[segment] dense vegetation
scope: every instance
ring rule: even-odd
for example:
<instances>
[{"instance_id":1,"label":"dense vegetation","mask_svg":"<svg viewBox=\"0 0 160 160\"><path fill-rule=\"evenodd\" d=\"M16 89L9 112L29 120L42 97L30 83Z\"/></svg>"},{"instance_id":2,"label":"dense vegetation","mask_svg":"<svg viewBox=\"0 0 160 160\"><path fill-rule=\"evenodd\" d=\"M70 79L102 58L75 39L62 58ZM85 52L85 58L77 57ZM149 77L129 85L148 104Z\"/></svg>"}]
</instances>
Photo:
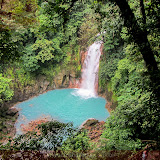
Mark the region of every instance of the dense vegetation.
<instances>
[{"instance_id":1,"label":"dense vegetation","mask_svg":"<svg viewBox=\"0 0 160 160\"><path fill-rule=\"evenodd\" d=\"M122 15L124 19L124 25L115 8L117 6L112 5L111 11L114 18L107 17L112 23L111 28L118 28L111 33L107 32L110 38L107 37L106 41L104 44L104 53L106 57L104 57L101 63L100 78L101 88L105 90L107 87L107 80L110 85L108 89L112 90L113 94L113 98L117 100L118 104L117 108L115 110L107 120L106 123L106 130L101 137L104 137L110 139L107 143L105 141L105 149L120 149L124 150L128 149L141 148L142 142L146 140L155 140L158 144L159 138L159 124L160 126L159 113L159 70L153 67L154 65L158 67L159 61L159 45L155 39L157 39L159 34L158 13L159 11L155 8L160 6L156 5L156 1L152 2L138 3L138 1L129 1L129 5L133 14L135 19L128 21L125 14L120 5L116 2L120 8ZM140 41L144 41L143 37L138 37L141 32L145 32L147 38L148 44L152 53L146 53L143 45ZM151 62L151 57L149 62L147 62L143 54L147 54L157 53L154 56L156 62ZM155 13L151 13L151 9L154 5L154 9ZM151 23L151 15L156 16ZM131 23L134 27L138 26L137 30L128 24ZM139 41L135 39L134 34L137 34L136 37ZM115 24L118 20L122 23ZM142 9L146 9L144 13ZM154 26L154 29L149 27ZM108 45L109 41L112 44ZM108 28L109 32L112 30ZM146 63L152 63L152 65Z\"/></svg>"},{"instance_id":2,"label":"dense vegetation","mask_svg":"<svg viewBox=\"0 0 160 160\"><path fill-rule=\"evenodd\" d=\"M101 150L131 150L140 149L149 143L155 143L159 146L160 134L160 121L159 117L160 113L160 74L159 70L160 54L159 38L160 30L160 5L158 0L127 0L94 1L90 0L86 1L72 0L66 1L62 0L54 1L49 0L47 1L40 0L36 1L29 0L25 2L22 0L1 1L0 20L1 25L0 42L0 103L2 111L4 102L11 100L16 88L23 88L24 86L34 84L35 80L38 75L45 75L49 80L53 79L63 66L69 69L69 66L74 66L78 76L80 70L79 59L79 54L80 50L84 50L95 40L96 35L100 32L103 33L97 39L103 39L103 54L101 58L99 76L99 90L104 93L108 92L112 92L112 101L117 102L117 107L112 111L110 116L106 122L106 128L102 135L101 145L98 145ZM76 132L58 147L70 150L83 150L90 149L89 143L85 133ZM37 149L38 143L36 136L33 140ZM3 120L6 115L0 114ZM22 143L21 147L27 145ZM27 137L25 134L22 138ZM42 140L42 137L37 137Z\"/></svg>"}]
</instances>

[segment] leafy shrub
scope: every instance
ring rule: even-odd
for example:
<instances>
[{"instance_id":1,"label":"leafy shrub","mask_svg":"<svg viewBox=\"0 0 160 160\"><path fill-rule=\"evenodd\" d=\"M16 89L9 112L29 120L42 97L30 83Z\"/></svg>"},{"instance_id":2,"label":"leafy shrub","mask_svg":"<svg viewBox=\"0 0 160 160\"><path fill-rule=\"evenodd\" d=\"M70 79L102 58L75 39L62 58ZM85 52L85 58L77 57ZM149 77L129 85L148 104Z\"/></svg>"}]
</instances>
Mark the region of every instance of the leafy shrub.
<instances>
[{"instance_id":1,"label":"leafy shrub","mask_svg":"<svg viewBox=\"0 0 160 160\"><path fill-rule=\"evenodd\" d=\"M13 94L13 90L10 89L10 87L11 79L6 78L1 75L3 74L0 74L0 103L2 103L4 101L10 100L12 98Z\"/></svg>"},{"instance_id":2,"label":"leafy shrub","mask_svg":"<svg viewBox=\"0 0 160 160\"><path fill-rule=\"evenodd\" d=\"M74 135L73 135L67 139L67 140L63 142L62 149L66 151L81 151L85 152L89 150L90 148L89 139L85 131L80 131L78 132Z\"/></svg>"},{"instance_id":3,"label":"leafy shrub","mask_svg":"<svg viewBox=\"0 0 160 160\"><path fill-rule=\"evenodd\" d=\"M20 135L13 139L12 142L8 142L8 144L0 147L2 148L0 149L11 149L11 148L15 150L56 150L60 147L61 147L63 142L69 137L73 135L73 134L76 130L71 123L63 123L56 121L49 121L38 126L42 134L38 135L34 132L28 132L25 134Z\"/></svg>"}]
</instances>

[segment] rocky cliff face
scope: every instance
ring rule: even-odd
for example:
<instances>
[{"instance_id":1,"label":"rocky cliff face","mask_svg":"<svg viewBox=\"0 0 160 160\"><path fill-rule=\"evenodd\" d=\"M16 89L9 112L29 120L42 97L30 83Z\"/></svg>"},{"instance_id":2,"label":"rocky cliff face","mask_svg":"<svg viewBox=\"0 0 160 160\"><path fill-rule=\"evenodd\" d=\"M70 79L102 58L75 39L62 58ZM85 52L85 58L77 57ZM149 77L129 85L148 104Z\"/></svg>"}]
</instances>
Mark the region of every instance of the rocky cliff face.
<instances>
[{"instance_id":1,"label":"rocky cliff face","mask_svg":"<svg viewBox=\"0 0 160 160\"><path fill-rule=\"evenodd\" d=\"M49 81L45 76L41 75L37 76L35 82L33 84L25 86L22 88L15 88L14 93L14 95L11 101L5 104L10 106L14 104L15 103L23 101L28 99L34 96L36 96L50 90L62 88L68 88L70 84L74 84L76 80L76 73L75 75L74 71L70 72L65 72L65 70L63 70L55 76L52 81ZM74 86L75 85L71 85L73 86L69 88L73 88Z\"/></svg>"},{"instance_id":2,"label":"rocky cliff face","mask_svg":"<svg viewBox=\"0 0 160 160\"><path fill-rule=\"evenodd\" d=\"M107 112L110 112L116 108L118 104L117 102L113 100L112 95L113 95L112 91L108 91L107 87L105 90L105 92L102 92L99 88L98 92L99 96L100 96L106 99L107 101L106 106L105 104L105 108L109 111Z\"/></svg>"}]
</instances>

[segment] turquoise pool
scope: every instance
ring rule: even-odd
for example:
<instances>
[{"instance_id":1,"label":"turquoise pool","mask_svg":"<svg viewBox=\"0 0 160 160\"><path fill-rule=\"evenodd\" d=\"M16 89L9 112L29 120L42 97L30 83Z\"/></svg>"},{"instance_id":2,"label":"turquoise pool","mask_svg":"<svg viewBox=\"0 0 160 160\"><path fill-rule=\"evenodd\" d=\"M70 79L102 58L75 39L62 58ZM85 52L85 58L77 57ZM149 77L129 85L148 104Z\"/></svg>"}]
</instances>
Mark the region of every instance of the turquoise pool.
<instances>
[{"instance_id":1,"label":"turquoise pool","mask_svg":"<svg viewBox=\"0 0 160 160\"><path fill-rule=\"evenodd\" d=\"M32 120L35 120L41 117L45 116L49 116L52 118L62 122L73 122L73 125L76 127L80 126L84 121L90 118L94 118L100 120L104 120L104 122L109 115L109 114L105 107L106 101L104 98L100 97L95 97L86 99L81 97L76 94L75 93L79 90L77 89L61 89L57 90L53 90L35 97L23 102L16 105L16 107L20 110L19 114L20 114L16 124L16 128L19 135L21 133L20 126L22 124L26 124Z\"/></svg>"}]
</instances>

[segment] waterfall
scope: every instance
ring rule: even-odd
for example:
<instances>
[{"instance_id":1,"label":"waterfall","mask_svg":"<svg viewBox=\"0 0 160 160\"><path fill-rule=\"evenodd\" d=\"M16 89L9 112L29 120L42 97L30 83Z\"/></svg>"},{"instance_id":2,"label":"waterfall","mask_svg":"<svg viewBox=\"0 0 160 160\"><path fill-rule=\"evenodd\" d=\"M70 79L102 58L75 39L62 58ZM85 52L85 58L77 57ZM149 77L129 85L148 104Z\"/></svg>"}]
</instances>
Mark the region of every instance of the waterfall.
<instances>
[{"instance_id":1,"label":"waterfall","mask_svg":"<svg viewBox=\"0 0 160 160\"><path fill-rule=\"evenodd\" d=\"M101 53L100 49L101 47L102 42L100 40L99 42L95 42L89 47L87 56L86 57L84 61L84 63L82 69L82 82L80 86L80 88L77 92L78 95L84 97L82 98L87 98L96 97L96 86L98 83L98 77L99 61Z\"/></svg>"}]
</instances>

